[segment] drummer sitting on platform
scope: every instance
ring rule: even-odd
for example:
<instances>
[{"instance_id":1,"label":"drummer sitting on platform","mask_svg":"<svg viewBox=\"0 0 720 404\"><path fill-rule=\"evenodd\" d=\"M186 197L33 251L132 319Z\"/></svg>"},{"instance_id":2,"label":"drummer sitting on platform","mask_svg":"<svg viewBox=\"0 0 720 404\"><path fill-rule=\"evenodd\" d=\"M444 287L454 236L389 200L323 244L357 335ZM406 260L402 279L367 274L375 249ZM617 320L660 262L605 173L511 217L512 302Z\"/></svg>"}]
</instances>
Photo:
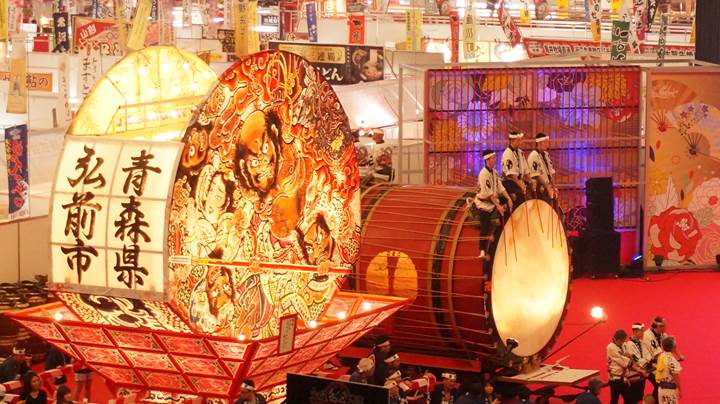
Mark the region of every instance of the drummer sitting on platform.
<instances>
[{"instance_id":1,"label":"drummer sitting on platform","mask_svg":"<svg viewBox=\"0 0 720 404\"><path fill-rule=\"evenodd\" d=\"M508 191L516 207L523 202L524 202L527 196L527 185L525 181L529 179L530 172L523 151L519 148L521 140L525 134L521 132L514 131L509 133L509 146L503 151L502 159L503 185Z\"/></svg>"},{"instance_id":2,"label":"drummer sitting on platform","mask_svg":"<svg viewBox=\"0 0 720 404\"><path fill-rule=\"evenodd\" d=\"M544 200L552 205L552 201L557 199L557 189L552 180L555 173L551 159L547 150L549 141L549 137L543 133L538 133L535 139L536 145L536 149L531 152L528 159L530 167L531 176L534 181L533 185L539 198Z\"/></svg>"},{"instance_id":3,"label":"drummer sitting on platform","mask_svg":"<svg viewBox=\"0 0 720 404\"><path fill-rule=\"evenodd\" d=\"M469 210L470 215L475 221L480 229L481 236L480 241L480 258L490 259L494 249L495 242L498 238L501 231L501 220L505 213L512 211L513 203L499 178L497 171L493 168L496 161L496 153L486 149L483 153L483 158L485 162L485 166L480 172L478 176L478 189L474 201L468 198ZM507 211L503 204L503 200L507 205Z\"/></svg>"}]
</instances>

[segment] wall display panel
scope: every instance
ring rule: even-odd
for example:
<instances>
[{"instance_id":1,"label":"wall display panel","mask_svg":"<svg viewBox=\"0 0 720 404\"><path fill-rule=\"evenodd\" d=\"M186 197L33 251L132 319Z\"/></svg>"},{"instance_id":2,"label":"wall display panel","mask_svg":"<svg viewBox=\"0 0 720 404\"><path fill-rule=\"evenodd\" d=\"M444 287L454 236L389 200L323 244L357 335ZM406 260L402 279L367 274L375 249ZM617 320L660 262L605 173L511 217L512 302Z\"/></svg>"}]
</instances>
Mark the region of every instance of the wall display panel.
<instances>
[{"instance_id":1,"label":"wall display panel","mask_svg":"<svg viewBox=\"0 0 720 404\"><path fill-rule=\"evenodd\" d=\"M330 85L307 61L292 53L269 51L252 55L238 62L223 73L219 82L195 113L185 133L183 150L173 189L168 246L171 256L186 258L190 263L171 262L170 281L172 305L200 332L237 336L267 337L278 335L278 318L296 313L305 324L319 316L335 290L336 273L320 276L310 271L295 271L279 267L274 271L262 272L232 263L256 260L268 263L317 266L326 263L346 268L356 261L359 245L359 175L347 117ZM202 265L203 259L215 259L218 265Z\"/></svg>"},{"instance_id":2,"label":"wall display panel","mask_svg":"<svg viewBox=\"0 0 720 404\"><path fill-rule=\"evenodd\" d=\"M514 129L526 133L522 148L528 153L534 146L533 137L542 131L551 137L550 153L557 173L553 181L560 187L561 206L566 210L584 204L584 185L587 178L610 176L614 179L616 205L615 226L636 226L636 210L639 199L639 113L640 71L638 67L558 67L498 69L430 70L426 73L425 135L427 140L426 183L436 185L475 185L478 173L483 166L482 149L489 148L500 151L507 147L507 134Z\"/></svg>"},{"instance_id":3,"label":"wall display panel","mask_svg":"<svg viewBox=\"0 0 720 404\"><path fill-rule=\"evenodd\" d=\"M714 69L688 71L674 70L652 70L648 75L646 161L646 192L644 224L645 228L645 265L650 266L677 267L692 265L716 265L716 257L720 252L720 96L716 90L720 84L720 70Z\"/></svg>"}]
</instances>

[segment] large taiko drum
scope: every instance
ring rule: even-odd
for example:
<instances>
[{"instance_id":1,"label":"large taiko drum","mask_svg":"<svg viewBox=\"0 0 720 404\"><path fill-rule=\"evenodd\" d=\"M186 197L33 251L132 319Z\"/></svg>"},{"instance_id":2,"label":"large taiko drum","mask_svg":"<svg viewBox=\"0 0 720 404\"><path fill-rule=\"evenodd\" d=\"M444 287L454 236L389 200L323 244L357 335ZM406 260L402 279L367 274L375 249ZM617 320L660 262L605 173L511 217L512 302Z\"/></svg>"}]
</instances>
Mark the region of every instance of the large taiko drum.
<instances>
[{"instance_id":1,"label":"large taiko drum","mask_svg":"<svg viewBox=\"0 0 720 404\"><path fill-rule=\"evenodd\" d=\"M471 359L479 358L504 363L540 357L550 349L561 327L569 297L569 262L567 241L560 219L552 207L543 201L532 200L518 207L503 228L494 258L489 262L479 258L480 231L467 212L466 199L474 195L469 189L452 187L379 185L367 190L362 197L362 243L354 288L367 293L397 295L412 298L413 304L385 322L383 331L390 334L394 348L404 351ZM519 344L508 354L507 339L515 339Z\"/></svg>"}]
</instances>

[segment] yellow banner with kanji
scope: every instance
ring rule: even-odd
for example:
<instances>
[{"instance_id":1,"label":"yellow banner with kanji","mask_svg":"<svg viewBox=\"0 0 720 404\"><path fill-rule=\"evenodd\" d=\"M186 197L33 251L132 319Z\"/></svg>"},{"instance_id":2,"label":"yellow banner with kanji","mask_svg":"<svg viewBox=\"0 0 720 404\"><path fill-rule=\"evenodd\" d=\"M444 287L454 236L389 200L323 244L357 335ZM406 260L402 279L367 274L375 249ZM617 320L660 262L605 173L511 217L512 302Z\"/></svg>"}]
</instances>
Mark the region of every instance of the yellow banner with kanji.
<instances>
[{"instance_id":1,"label":"yellow banner with kanji","mask_svg":"<svg viewBox=\"0 0 720 404\"><path fill-rule=\"evenodd\" d=\"M565 19L569 17L568 11L569 7L569 0L557 0L558 14L558 18Z\"/></svg>"},{"instance_id":2,"label":"yellow banner with kanji","mask_svg":"<svg viewBox=\"0 0 720 404\"><path fill-rule=\"evenodd\" d=\"M235 47L237 57L242 57L259 51L259 40L258 33L252 29L255 25L257 10L257 3L254 1L247 1L242 0L233 2L235 6L233 12L235 35Z\"/></svg>"},{"instance_id":3,"label":"yellow banner with kanji","mask_svg":"<svg viewBox=\"0 0 720 404\"><path fill-rule=\"evenodd\" d=\"M8 0L0 0L0 41L7 41L8 37Z\"/></svg>"},{"instance_id":4,"label":"yellow banner with kanji","mask_svg":"<svg viewBox=\"0 0 720 404\"><path fill-rule=\"evenodd\" d=\"M696 42L696 23L694 19L693 21L690 37L689 43L691 43L691 44Z\"/></svg>"},{"instance_id":5,"label":"yellow banner with kanji","mask_svg":"<svg viewBox=\"0 0 720 404\"><path fill-rule=\"evenodd\" d=\"M416 51L420 51L422 46L422 32L423 10L419 8L412 8L407 10L406 19L406 43L408 44L409 50Z\"/></svg>"},{"instance_id":6,"label":"yellow banner with kanji","mask_svg":"<svg viewBox=\"0 0 720 404\"><path fill-rule=\"evenodd\" d=\"M135 17L134 17L131 30L128 37L127 47L132 50L138 50L144 48L145 38L147 33L149 17L152 9L152 0L138 0Z\"/></svg>"},{"instance_id":7,"label":"yellow banner with kanji","mask_svg":"<svg viewBox=\"0 0 720 404\"><path fill-rule=\"evenodd\" d=\"M619 16L620 10L622 6L623 2L623 0L610 0L610 10L611 18L614 20L618 18Z\"/></svg>"}]
</instances>

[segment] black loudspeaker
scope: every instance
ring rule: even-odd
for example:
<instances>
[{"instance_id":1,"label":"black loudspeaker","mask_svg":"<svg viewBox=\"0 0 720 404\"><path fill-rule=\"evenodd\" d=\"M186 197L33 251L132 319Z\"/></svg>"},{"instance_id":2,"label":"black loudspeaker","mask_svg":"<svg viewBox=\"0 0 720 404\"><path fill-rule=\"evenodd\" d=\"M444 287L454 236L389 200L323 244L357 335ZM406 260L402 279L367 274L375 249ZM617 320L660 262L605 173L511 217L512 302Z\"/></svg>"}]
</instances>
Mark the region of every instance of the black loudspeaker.
<instances>
[{"instance_id":1,"label":"black loudspeaker","mask_svg":"<svg viewBox=\"0 0 720 404\"><path fill-rule=\"evenodd\" d=\"M614 230L614 202L612 178L608 177L592 178L586 181L586 200L587 230L591 232L610 232Z\"/></svg>"},{"instance_id":2,"label":"black loudspeaker","mask_svg":"<svg viewBox=\"0 0 720 404\"><path fill-rule=\"evenodd\" d=\"M604 232L594 232L588 231L582 233L577 241L577 247L573 249L573 255L572 260L577 277L585 275L594 277L618 274L620 267L620 234L614 231Z\"/></svg>"},{"instance_id":3,"label":"black loudspeaker","mask_svg":"<svg viewBox=\"0 0 720 404\"><path fill-rule=\"evenodd\" d=\"M720 18L720 3L716 0L698 0L695 12L696 18L695 22L696 26L696 52L695 59L713 63L720 63L720 41L717 40L720 38L720 24L717 23ZM659 21L660 12L656 16L656 21Z\"/></svg>"}]
</instances>

